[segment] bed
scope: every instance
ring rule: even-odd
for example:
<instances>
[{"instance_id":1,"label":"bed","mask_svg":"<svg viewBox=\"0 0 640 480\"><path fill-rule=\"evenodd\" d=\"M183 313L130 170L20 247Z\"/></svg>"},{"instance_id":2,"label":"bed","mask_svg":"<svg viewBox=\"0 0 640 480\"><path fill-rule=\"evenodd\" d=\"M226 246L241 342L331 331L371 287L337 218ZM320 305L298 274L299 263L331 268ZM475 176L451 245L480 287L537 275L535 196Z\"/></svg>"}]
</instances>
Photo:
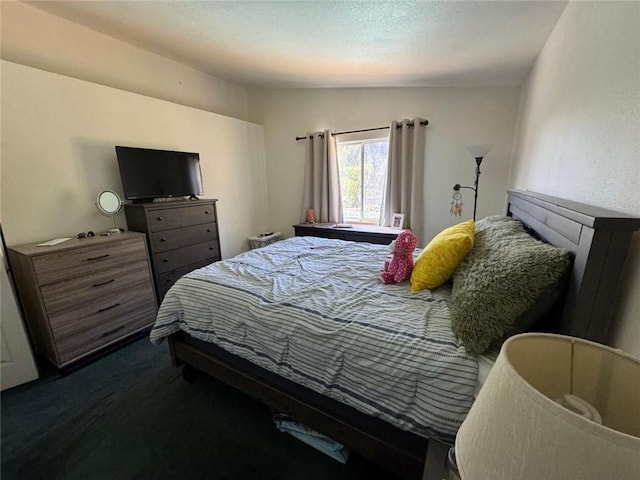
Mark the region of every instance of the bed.
<instances>
[{"instance_id":1,"label":"bed","mask_svg":"<svg viewBox=\"0 0 640 480\"><path fill-rule=\"evenodd\" d=\"M168 337L174 365L184 365L185 373L203 371L253 396L276 411L283 412L407 478L420 478L426 460L437 466L473 400L478 374L478 358L469 354L446 325L450 299L446 288L412 294L405 285L382 286L375 275L388 251L387 247L307 237L299 237L271 246L263 252L251 252L188 274L177 283L165 298L151 337L156 343ZM640 228L640 219L531 192L509 191L507 214L521 221L534 237L571 252L574 260L563 303L549 312L541 328L605 343L615 301L616 288L633 230ZM405 328L398 330L394 324L401 315ZM364 287L351 288L364 278ZM433 396L434 388L445 396ZM276 327L277 320L286 327Z\"/></svg>"}]
</instances>

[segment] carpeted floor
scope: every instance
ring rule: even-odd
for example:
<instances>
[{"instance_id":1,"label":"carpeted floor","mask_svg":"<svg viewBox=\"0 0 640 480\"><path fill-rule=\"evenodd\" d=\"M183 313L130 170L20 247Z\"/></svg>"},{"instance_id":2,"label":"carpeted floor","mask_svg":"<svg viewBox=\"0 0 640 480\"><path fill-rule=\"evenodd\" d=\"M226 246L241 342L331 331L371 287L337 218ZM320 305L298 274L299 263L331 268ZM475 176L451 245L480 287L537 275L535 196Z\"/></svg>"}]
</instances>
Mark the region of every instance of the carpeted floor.
<instances>
[{"instance_id":1,"label":"carpeted floor","mask_svg":"<svg viewBox=\"0 0 640 480\"><path fill-rule=\"evenodd\" d=\"M184 382L179 370L171 367L167 345L153 346L143 338L67 376L52 375L2 393L1 398L1 480L72 479L208 479L223 480L248 479L305 479L392 479L392 475L354 455L343 465L276 429L266 406L206 376L191 384Z\"/></svg>"}]
</instances>

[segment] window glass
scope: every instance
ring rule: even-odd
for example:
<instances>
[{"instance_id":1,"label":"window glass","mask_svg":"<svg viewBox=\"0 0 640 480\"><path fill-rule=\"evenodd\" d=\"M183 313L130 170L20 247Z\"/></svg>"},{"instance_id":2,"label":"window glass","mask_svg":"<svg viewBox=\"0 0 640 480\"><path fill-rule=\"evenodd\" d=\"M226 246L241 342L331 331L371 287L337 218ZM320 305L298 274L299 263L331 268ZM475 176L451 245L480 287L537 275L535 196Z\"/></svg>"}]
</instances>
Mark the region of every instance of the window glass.
<instances>
[{"instance_id":1,"label":"window glass","mask_svg":"<svg viewBox=\"0 0 640 480\"><path fill-rule=\"evenodd\" d=\"M343 142L338 143L338 157L343 206L343 217L345 222L378 224L385 186L388 158L388 139L375 139L370 140Z\"/></svg>"}]
</instances>

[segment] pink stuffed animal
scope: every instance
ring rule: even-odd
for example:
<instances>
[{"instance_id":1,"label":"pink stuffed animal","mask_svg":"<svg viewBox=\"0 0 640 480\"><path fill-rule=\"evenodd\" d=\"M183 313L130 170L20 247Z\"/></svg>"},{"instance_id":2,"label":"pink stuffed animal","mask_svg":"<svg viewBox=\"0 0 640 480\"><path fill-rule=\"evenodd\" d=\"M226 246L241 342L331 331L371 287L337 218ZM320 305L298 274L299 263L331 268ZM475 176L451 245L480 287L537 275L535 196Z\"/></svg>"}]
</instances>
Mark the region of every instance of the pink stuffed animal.
<instances>
[{"instance_id":1,"label":"pink stuffed animal","mask_svg":"<svg viewBox=\"0 0 640 480\"><path fill-rule=\"evenodd\" d=\"M379 275L385 284L398 283L408 280L410 278L413 268L413 253L417 244L417 237L409 230L405 230L400 233L395 241L395 246L393 250L393 255L391 260L385 260L384 271Z\"/></svg>"}]
</instances>

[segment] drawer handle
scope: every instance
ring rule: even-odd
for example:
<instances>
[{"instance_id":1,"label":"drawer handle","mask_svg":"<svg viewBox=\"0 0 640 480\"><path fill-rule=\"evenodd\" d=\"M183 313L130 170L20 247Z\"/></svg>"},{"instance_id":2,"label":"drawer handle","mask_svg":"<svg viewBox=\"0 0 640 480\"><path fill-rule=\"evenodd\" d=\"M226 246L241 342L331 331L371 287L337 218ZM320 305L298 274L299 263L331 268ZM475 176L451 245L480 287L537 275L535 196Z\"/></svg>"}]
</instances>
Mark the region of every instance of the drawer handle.
<instances>
[{"instance_id":1,"label":"drawer handle","mask_svg":"<svg viewBox=\"0 0 640 480\"><path fill-rule=\"evenodd\" d=\"M212 230L213 229L209 228L207 230L208 233L212 232Z\"/></svg>"},{"instance_id":2,"label":"drawer handle","mask_svg":"<svg viewBox=\"0 0 640 480\"><path fill-rule=\"evenodd\" d=\"M96 313L101 313L105 311L107 311L116 307L120 305L119 301L118 303L115 304L108 307L103 308L99 309L98 309Z\"/></svg>"},{"instance_id":3,"label":"drawer handle","mask_svg":"<svg viewBox=\"0 0 640 480\"><path fill-rule=\"evenodd\" d=\"M208 214L209 214L209 211L207 210L203 213Z\"/></svg>"},{"instance_id":4,"label":"drawer handle","mask_svg":"<svg viewBox=\"0 0 640 480\"><path fill-rule=\"evenodd\" d=\"M209 249L210 251L215 249L215 247L209 247Z\"/></svg>"},{"instance_id":5,"label":"drawer handle","mask_svg":"<svg viewBox=\"0 0 640 480\"><path fill-rule=\"evenodd\" d=\"M166 263L169 262L169 259L165 258L166 259L162 259L162 263Z\"/></svg>"},{"instance_id":6,"label":"drawer handle","mask_svg":"<svg viewBox=\"0 0 640 480\"><path fill-rule=\"evenodd\" d=\"M101 335L101 338L109 336L121 330L126 326L122 325L121 326L106 332Z\"/></svg>"},{"instance_id":7,"label":"drawer handle","mask_svg":"<svg viewBox=\"0 0 640 480\"><path fill-rule=\"evenodd\" d=\"M105 254L100 256L88 258L85 260L89 261L92 261L106 258L110 256L110 254Z\"/></svg>"},{"instance_id":8,"label":"drawer handle","mask_svg":"<svg viewBox=\"0 0 640 480\"><path fill-rule=\"evenodd\" d=\"M157 216L157 221L162 221L165 219L161 216L159 216L158 218Z\"/></svg>"},{"instance_id":9,"label":"drawer handle","mask_svg":"<svg viewBox=\"0 0 640 480\"><path fill-rule=\"evenodd\" d=\"M166 242L167 239L166 238L162 238L158 241L162 242Z\"/></svg>"},{"instance_id":10,"label":"drawer handle","mask_svg":"<svg viewBox=\"0 0 640 480\"><path fill-rule=\"evenodd\" d=\"M171 278L167 278L165 282L166 283L170 283L174 280Z\"/></svg>"},{"instance_id":11,"label":"drawer handle","mask_svg":"<svg viewBox=\"0 0 640 480\"><path fill-rule=\"evenodd\" d=\"M116 281L114 280L116 279L110 279L110 280L103 282L95 284L93 284L93 287L97 287L109 284Z\"/></svg>"}]
</instances>

